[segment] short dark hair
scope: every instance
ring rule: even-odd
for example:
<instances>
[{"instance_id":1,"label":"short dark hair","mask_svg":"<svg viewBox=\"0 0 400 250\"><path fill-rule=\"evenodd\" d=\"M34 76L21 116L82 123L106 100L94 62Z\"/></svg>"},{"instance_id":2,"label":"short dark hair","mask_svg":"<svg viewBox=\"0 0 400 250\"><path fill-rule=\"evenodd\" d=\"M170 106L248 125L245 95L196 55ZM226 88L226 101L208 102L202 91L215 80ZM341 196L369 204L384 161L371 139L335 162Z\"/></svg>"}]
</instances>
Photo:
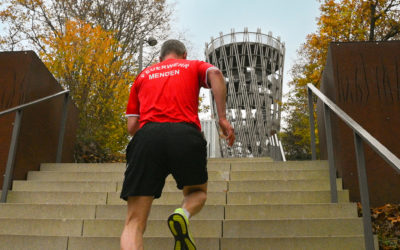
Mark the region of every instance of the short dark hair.
<instances>
[{"instance_id":1,"label":"short dark hair","mask_svg":"<svg viewBox=\"0 0 400 250\"><path fill-rule=\"evenodd\" d=\"M165 56L171 53L174 53L179 56L183 56L186 51L186 47L185 46L181 41L173 39L172 39L165 41L162 45L160 55L161 59L164 59Z\"/></svg>"}]
</instances>

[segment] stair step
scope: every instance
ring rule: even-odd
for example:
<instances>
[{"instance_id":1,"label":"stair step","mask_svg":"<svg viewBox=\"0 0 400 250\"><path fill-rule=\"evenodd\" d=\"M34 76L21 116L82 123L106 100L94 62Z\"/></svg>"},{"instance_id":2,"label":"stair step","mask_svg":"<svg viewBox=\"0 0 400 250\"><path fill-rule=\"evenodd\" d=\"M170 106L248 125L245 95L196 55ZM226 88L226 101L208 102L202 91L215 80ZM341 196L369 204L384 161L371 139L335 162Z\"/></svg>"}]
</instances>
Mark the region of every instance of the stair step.
<instances>
[{"instance_id":1,"label":"stair step","mask_svg":"<svg viewBox=\"0 0 400 250\"><path fill-rule=\"evenodd\" d=\"M212 192L233 191L231 192L244 191L250 192L273 191L323 191L330 190L330 186L328 181L320 180L263 180L259 181L230 181L228 186L228 181L212 181L208 182L208 191ZM71 192L120 192L122 188L122 182L90 181L64 181L60 182L48 181L22 181L18 180L13 182L13 191L48 191ZM166 192L178 191L175 181L166 181L163 191ZM342 191L342 179L337 179L337 189Z\"/></svg>"},{"instance_id":2,"label":"stair step","mask_svg":"<svg viewBox=\"0 0 400 250\"><path fill-rule=\"evenodd\" d=\"M65 219L18 219L0 218L0 235L20 235L43 236L81 236L82 232L83 220Z\"/></svg>"},{"instance_id":3,"label":"stair step","mask_svg":"<svg viewBox=\"0 0 400 250\"><path fill-rule=\"evenodd\" d=\"M0 205L0 218L31 219L92 219L96 218L96 205L87 205L49 204L22 204L4 203ZM125 210L124 215L127 214Z\"/></svg>"},{"instance_id":4,"label":"stair step","mask_svg":"<svg viewBox=\"0 0 400 250\"><path fill-rule=\"evenodd\" d=\"M64 181L123 181L124 175L122 172L72 172L50 171L29 171L28 174L27 180L43 181L51 181L55 182ZM224 181L229 180L229 171L209 171L208 176L210 181ZM172 175L167 176L167 181L174 181Z\"/></svg>"},{"instance_id":5,"label":"stair step","mask_svg":"<svg viewBox=\"0 0 400 250\"><path fill-rule=\"evenodd\" d=\"M126 163L43 163L39 166L41 171L50 171L73 172L117 172L121 173L125 172L126 168ZM207 167L208 171L230 171L230 163L220 162L208 162Z\"/></svg>"},{"instance_id":6,"label":"stair step","mask_svg":"<svg viewBox=\"0 0 400 250\"><path fill-rule=\"evenodd\" d=\"M69 237L68 246L68 250L120 250L120 237ZM172 237L169 237L144 237L144 249L156 250L161 249L174 249L174 241ZM196 243L197 249L214 250L220 250L220 238L202 238L196 237L195 241Z\"/></svg>"},{"instance_id":7,"label":"stair step","mask_svg":"<svg viewBox=\"0 0 400 250\"><path fill-rule=\"evenodd\" d=\"M104 204L123 205L127 203L124 200L120 199L120 192L46 192L13 191L9 191L7 199L7 203L20 203L43 204ZM158 205L181 205L183 198L182 192L164 192L160 199L154 200L153 204ZM222 205L226 204L226 192L209 192L207 196L207 204L212 205Z\"/></svg>"},{"instance_id":8,"label":"stair step","mask_svg":"<svg viewBox=\"0 0 400 250\"><path fill-rule=\"evenodd\" d=\"M29 219L96 219L94 218L103 219L125 219L127 211L127 205L79 205L57 204L29 204L9 203L5 203L0 205L0 218ZM224 205L206 205L199 214L192 218L192 220L202 220L207 219L216 220L220 220L224 219ZM175 205L153 205L150 214L149 219L165 219L179 206Z\"/></svg>"},{"instance_id":9,"label":"stair step","mask_svg":"<svg viewBox=\"0 0 400 250\"><path fill-rule=\"evenodd\" d=\"M15 203L38 204L107 204L107 192L45 192L40 192L18 191L8 191L7 202L10 203Z\"/></svg>"},{"instance_id":10,"label":"stair step","mask_svg":"<svg viewBox=\"0 0 400 250\"><path fill-rule=\"evenodd\" d=\"M280 237L258 238L244 238L240 237L230 238L221 238L221 250L230 250L234 249L247 250L279 250L283 249L298 250L322 250L320 249L329 250L361 250L365 249L364 239L363 235L348 236L337 236L315 237ZM379 249L377 238L375 241L375 249Z\"/></svg>"},{"instance_id":11,"label":"stair step","mask_svg":"<svg viewBox=\"0 0 400 250\"><path fill-rule=\"evenodd\" d=\"M209 192L224 192L228 191L228 182L226 181L215 181L209 180L207 186L208 193ZM163 192L169 192L178 191L182 192L178 189L177 190L176 182L174 181L166 181L163 190ZM123 182L118 182L117 185L117 192L120 192L122 189Z\"/></svg>"},{"instance_id":12,"label":"stair step","mask_svg":"<svg viewBox=\"0 0 400 250\"><path fill-rule=\"evenodd\" d=\"M321 170L280 170L246 171L232 171L230 175L230 180L307 180L316 179L329 180L329 173L328 169L323 169Z\"/></svg>"},{"instance_id":13,"label":"stair step","mask_svg":"<svg viewBox=\"0 0 400 250\"><path fill-rule=\"evenodd\" d=\"M330 201L330 191L277 191L273 192L227 192L227 204L247 205L266 204L288 204L329 203ZM348 190L339 190L338 193L338 202L349 202L349 194Z\"/></svg>"},{"instance_id":14,"label":"stair step","mask_svg":"<svg viewBox=\"0 0 400 250\"><path fill-rule=\"evenodd\" d=\"M59 250L120 250L120 237L76 237L38 236L12 235L0 235L0 250L45 250L43 249ZM172 237L144 237L144 245L145 249L173 249L174 245L174 241ZM198 249L219 250L220 240L219 238L196 238L196 245Z\"/></svg>"},{"instance_id":15,"label":"stair step","mask_svg":"<svg viewBox=\"0 0 400 250\"><path fill-rule=\"evenodd\" d=\"M206 205L199 214L191 219L196 220L212 219L214 220L223 219L225 214L226 219L259 219L316 218L331 218L335 217L346 218L353 218L357 217L356 206L354 203L340 203L338 204L313 204L289 205ZM45 219L92 219L96 218L103 219L125 219L127 209L126 205L93 205L39 204L18 204L6 203L0 205L0 218L18 218L22 219L26 218ZM153 205L150 214L149 219L165 219L178 206L174 205Z\"/></svg>"},{"instance_id":16,"label":"stair step","mask_svg":"<svg viewBox=\"0 0 400 250\"><path fill-rule=\"evenodd\" d=\"M316 218L358 218L356 203L344 203L332 204L329 203L325 204L309 204L275 205L225 205L225 218L232 220L254 220L277 219L293 219Z\"/></svg>"},{"instance_id":17,"label":"stair step","mask_svg":"<svg viewBox=\"0 0 400 250\"><path fill-rule=\"evenodd\" d=\"M0 243L1 241L0 248L2 250L42 250L46 249L57 250L66 250L68 246L68 237L60 236L39 236L17 235L0 235Z\"/></svg>"},{"instance_id":18,"label":"stair step","mask_svg":"<svg viewBox=\"0 0 400 250\"><path fill-rule=\"evenodd\" d=\"M342 179L337 179L339 203L330 203L328 161L273 162L270 158L230 158L228 159L208 159L209 179L207 204L199 214L192 218L190 226L199 249L250 249L255 250L260 249L364 249L362 219L358 218L356 204L350 203L348 190L342 190ZM126 163L89 164L64 163L60 164L46 163L41 165L41 171L32 171L28 173L28 181L14 181L6 203L0 205L0 249L63 249L108 249L120 249L120 239L127 211L126 201L119 199ZM178 190L172 176L168 176L161 198L154 200L150 214L144 241L145 249L173 249L174 241L167 226L166 219L176 207L181 205L183 198L182 191Z\"/></svg>"},{"instance_id":19,"label":"stair step","mask_svg":"<svg viewBox=\"0 0 400 250\"><path fill-rule=\"evenodd\" d=\"M125 223L123 219L118 220L102 219L87 219L83 220L75 219L16 219L0 218L0 235L19 235L42 236L80 236L103 237L120 237ZM222 220L192 220L190 223L190 227L194 237L222 237ZM167 225L166 219L161 220L148 220L146 229L145 236L150 237L172 237L171 233Z\"/></svg>"},{"instance_id":20,"label":"stair step","mask_svg":"<svg viewBox=\"0 0 400 250\"><path fill-rule=\"evenodd\" d=\"M330 185L329 181L323 180L262 180L260 181L230 181L228 190L231 192L252 192L275 191L326 191L330 191ZM337 190L342 190L342 179L337 179Z\"/></svg>"},{"instance_id":21,"label":"stair step","mask_svg":"<svg viewBox=\"0 0 400 250\"><path fill-rule=\"evenodd\" d=\"M231 163L231 171L249 171L272 170L313 170L328 169L328 161L288 161L286 162L275 162L259 163L255 162L247 163Z\"/></svg>"},{"instance_id":22,"label":"stair step","mask_svg":"<svg viewBox=\"0 0 400 250\"><path fill-rule=\"evenodd\" d=\"M275 250L279 249L302 250L318 250L322 249L329 250L335 250L339 249L344 250L365 249L364 244L364 240L362 235L356 235L354 236L308 237L286 237L264 238L221 238L196 238L196 242L198 249L219 250L220 240L222 250L230 250L234 249L247 250ZM1 250L26 250L28 245L30 250L41 250L45 249L60 250L120 250L120 237L75 237L39 236L5 235L0 235ZM174 242L172 237L144 237L144 243L145 249L172 249ZM375 249L378 249L377 243Z\"/></svg>"},{"instance_id":23,"label":"stair step","mask_svg":"<svg viewBox=\"0 0 400 250\"><path fill-rule=\"evenodd\" d=\"M124 220L111 220L98 219L94 220L84 220L83 232L82 236L101 237L118 237L121 235L124 224ZM190 223L190 229L194 237L206 237L210 238L222 236L222 220L192 220ZM166 219L161 220L148 220L146 230L144 236L149 237L172 237L171 233L167 225Z\"/></svg>"},{"instance_id":24,"label":"stair step","mask_svg":"<svg viewBox=\"0 0 400 250\"><path fill-rule=\"evenodd\" d=\"M182 204L183 197L182 192L163 192L160 198L153 201L154 206L155 205L178 205ZM206 204L209 205L222 205L226 204L226 192L208 192L207 195L207 199ZM120 193L108 193L108 197L107 204L119 205L126 204L125 200L120 199Z\"/></svg>"},{"instance_id":25,"label":"stair step","mask_svg":"<svg viewBox=\"0 0 400 250\"><path fill-rule=\"evenodd\" d=\"M117 182L97 181L64 181L60 182L50 181L25 181L17 180L13 182L12 191L42 191L65 192L117 192Z\"/></svg>"},{"instance_id":26,"label":"stair step","mask_svg":"<svg viewBox=\"0 0 400 250\"><path fill-rule=\"evenodd\" d=\"M96 208L96 218L101 219L125 219L127 209L126 205L97 205ZM224 205L205 205L201 211L197 214L190 220L224 220ZM177 205L153 205L150 212L149 219L158 220L163 220L167 219L170 214L177 208Z\"/></svg>"},{"instance_id":27,"label":"stair step","mask_svg":"<svg viewBox=\"0 0 400 250\"><path fill-rule=\"evenodd\" d=\"M120 192L122 188L122 182L92 181L64 181L60 182L48 181L22 181L18 180L13 182L13 191L48 191L71 192ZM227 191L228 187L227 181L209 181L208 184L208 192L218 192ZM173 181L166 181L163 192L179 191L176 186L176 183Z\"/></svg>"},{"instance_id":28,"label":"stair step","mask_svg":"<svg viewBox=\"0 0 400 250\"><path fill-rule=\"evenodd\" d=\"M330 236L359 235L363 234L362 218L333 218L331 219L296 219L264 220L225 220L223 223L223 233L224 237L232 238L239 237L247 238L249 237L253 238L276 237L299 236Z\"/></svg>"}]
</instances>

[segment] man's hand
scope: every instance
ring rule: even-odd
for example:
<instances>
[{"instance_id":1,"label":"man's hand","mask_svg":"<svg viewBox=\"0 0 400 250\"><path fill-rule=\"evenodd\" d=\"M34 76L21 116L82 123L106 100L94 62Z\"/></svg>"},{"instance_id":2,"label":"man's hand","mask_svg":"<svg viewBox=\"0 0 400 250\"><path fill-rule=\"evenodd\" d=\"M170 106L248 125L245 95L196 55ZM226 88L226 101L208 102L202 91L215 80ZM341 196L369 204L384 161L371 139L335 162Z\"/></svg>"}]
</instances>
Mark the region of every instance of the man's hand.
<instances>
[{"instance_id":1,"label":"man's hand","mask_svg":"<svg viewBox=\"0 0 400 250\"><path fill-rule=\"evenodd\" d=\"M226 139L229 146L232 146L235 140L235 136L233 127L231 125L227 119L223 118L221 118L220 120L219 118L219 123L222 134L221 136Z\"/></svg>"}]
</instances>

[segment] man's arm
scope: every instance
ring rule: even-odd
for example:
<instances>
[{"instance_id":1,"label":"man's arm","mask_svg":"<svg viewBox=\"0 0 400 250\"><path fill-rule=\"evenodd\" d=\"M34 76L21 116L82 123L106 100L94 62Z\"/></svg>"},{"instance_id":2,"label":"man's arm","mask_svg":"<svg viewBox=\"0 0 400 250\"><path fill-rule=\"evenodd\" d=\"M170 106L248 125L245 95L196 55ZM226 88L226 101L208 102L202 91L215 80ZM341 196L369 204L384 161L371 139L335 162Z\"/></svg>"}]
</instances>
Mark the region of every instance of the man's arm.
<instances>
[{"instance_id":1,"label":"man's arm","mask_svg":"<svg viewBox=\"0 0 400 250\"><path fill-rule=\"evenodd\" d=\"M139 117L137 116L129 116L128 119L127 124L127 128L129 135L134 136L134 135L137 131L139 128Z\"/></svg>"},{"instance_id":2,"label":"man's arm","mask_svg":"<svg viewBox=\"0 0 400 250\"><path fill-rule=\"evenodd\" d=\"M229 146L232 146L235 140L234 129L226 118L226 95L227 91L226 88L226 84L223 75L219 69L211 69L207 71L207 78L208 82L211 87L216 104L220 127L227 141Z\"/></svg>"}]
</instances>

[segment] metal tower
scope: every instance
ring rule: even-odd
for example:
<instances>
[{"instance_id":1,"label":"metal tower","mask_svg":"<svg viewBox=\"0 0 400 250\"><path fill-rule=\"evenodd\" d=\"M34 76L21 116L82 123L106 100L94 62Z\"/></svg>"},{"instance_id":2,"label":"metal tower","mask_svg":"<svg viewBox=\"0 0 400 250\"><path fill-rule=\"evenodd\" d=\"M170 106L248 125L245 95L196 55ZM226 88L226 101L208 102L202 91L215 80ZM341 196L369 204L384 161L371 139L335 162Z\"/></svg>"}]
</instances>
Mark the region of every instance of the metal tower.
<instances>
[{"instance_id":1,"label":"metal tower","mask_svg":"<svg viewBox=\"0 0 400 250\"><path fill-rule=\"evenodd\" d=\"M206 44L205 54L206 60L219 68L224 75L227 83L227 117L234 127L236 135L236 142L232 148L228 148L224 140L220 140L222 157L256 157L269 156L268 143L268 138L280 130L283 73L285 46L278 38L272 37L272 33L262 34L260 29L255 32L249 32L246 27L243 32L236 32L232 29L231 33L226 35L220 34L219 38L211 38L211 42ZM216 106L212 97L212 103L211 107L213 115L217 118Z\"/></svg>"}]
</instances>

